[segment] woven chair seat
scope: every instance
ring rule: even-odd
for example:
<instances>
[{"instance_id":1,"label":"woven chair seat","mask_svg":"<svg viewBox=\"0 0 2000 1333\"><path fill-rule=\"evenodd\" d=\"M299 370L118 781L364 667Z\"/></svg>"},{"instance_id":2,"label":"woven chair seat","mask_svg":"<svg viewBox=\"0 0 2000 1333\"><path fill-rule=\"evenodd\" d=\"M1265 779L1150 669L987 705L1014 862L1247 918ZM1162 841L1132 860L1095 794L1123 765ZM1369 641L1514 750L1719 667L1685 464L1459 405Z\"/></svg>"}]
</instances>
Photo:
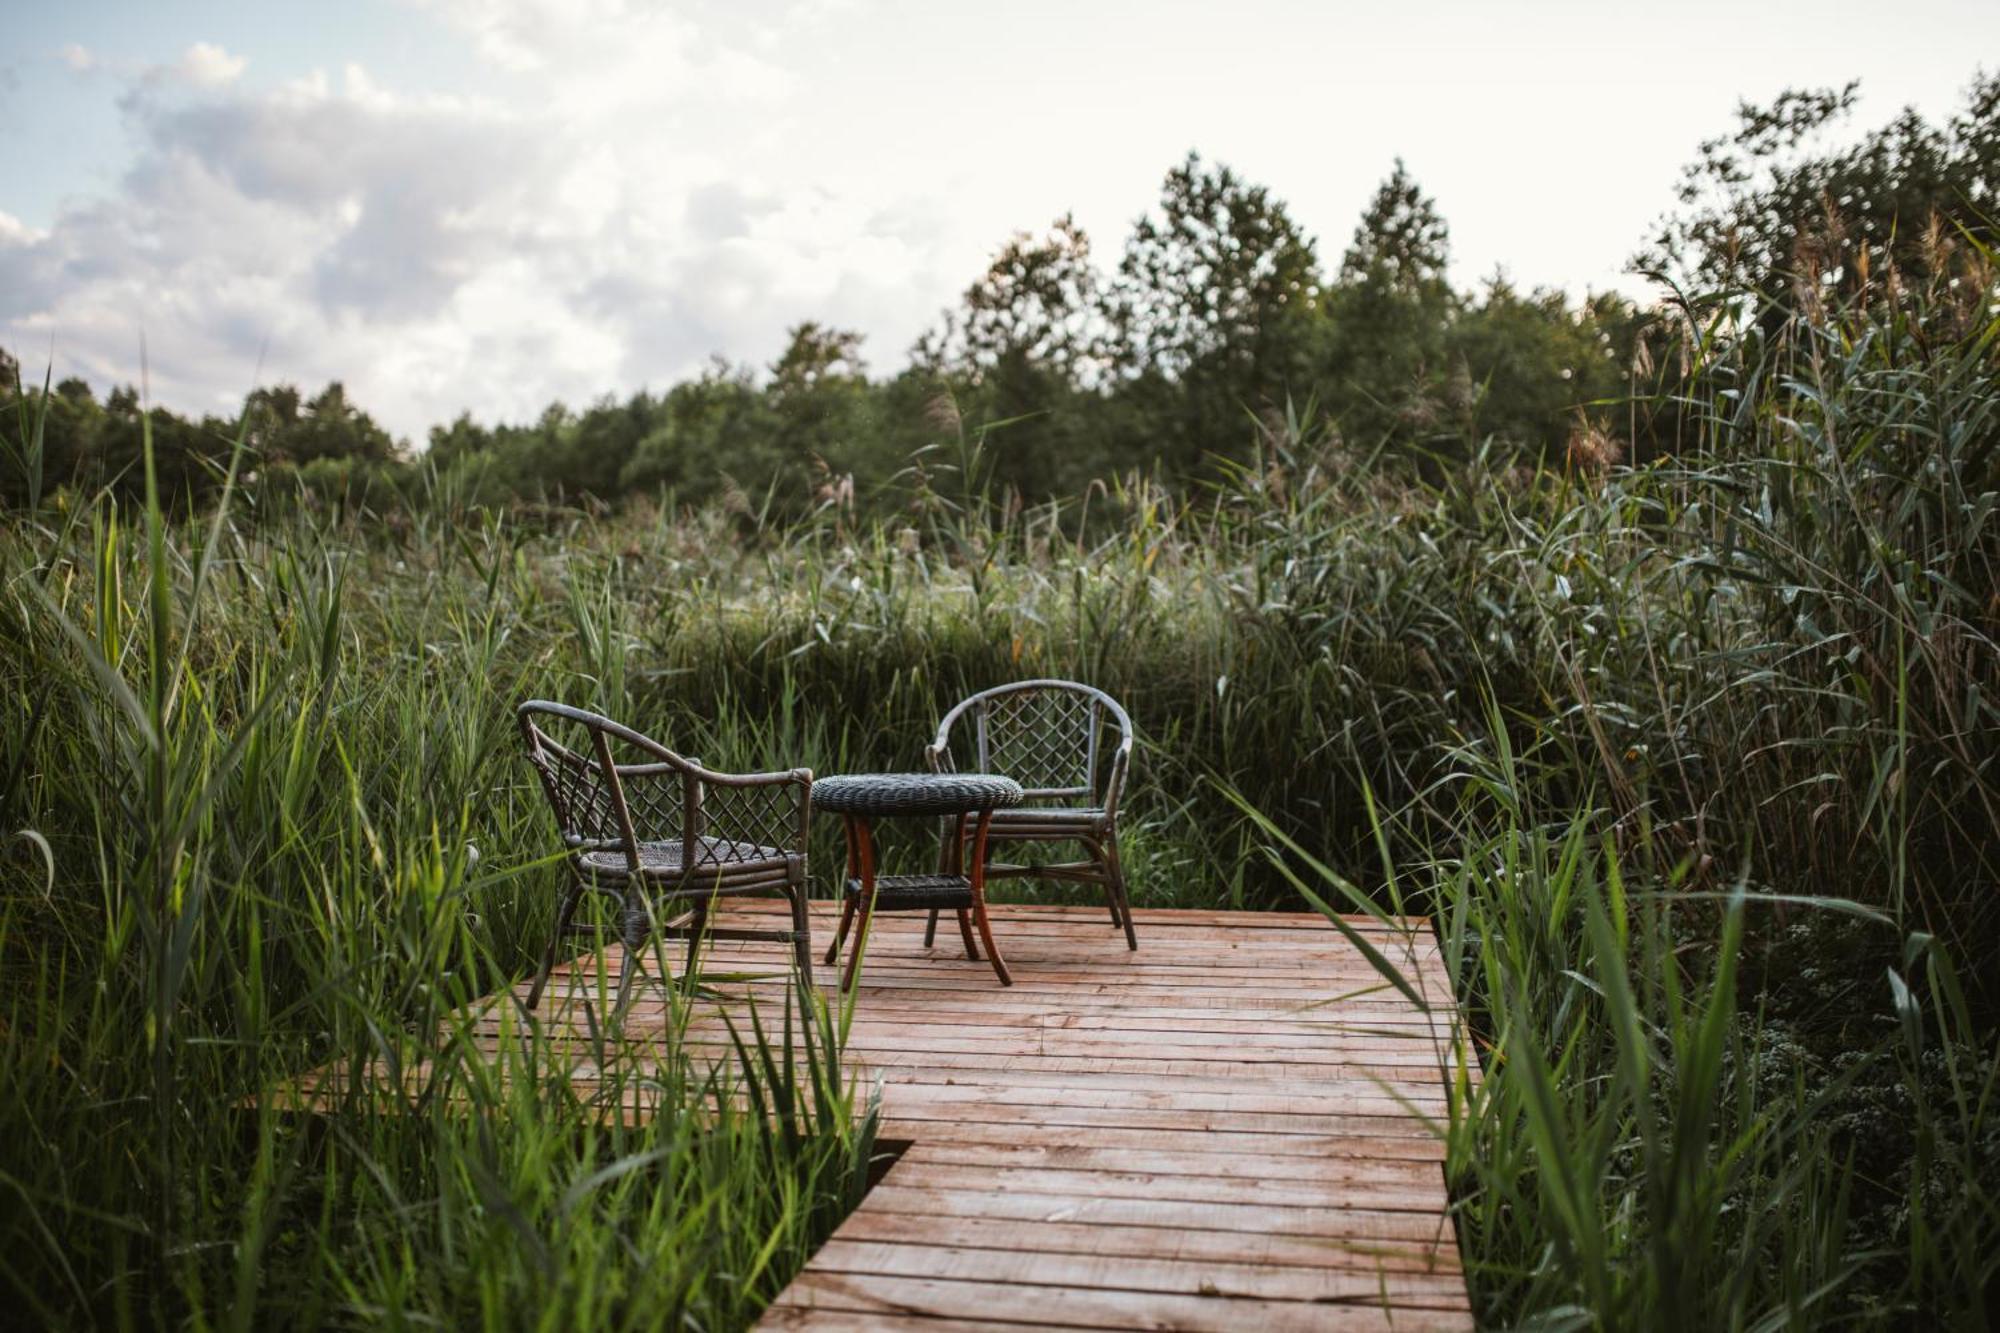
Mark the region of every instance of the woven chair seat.
<instances>
[{"instance_id":1,"label":"woven chair seat","mask_svg":"<svg viewBox=\"0 0 2000 1333\"><path fill-rule=\"evenodd\" d=\"M1053 837L1092 831L1106 823L1106 813L1100 808L1081 808L1022 806L995 812L991 826L991 834L1017 836L1028 830L1048 830Z\"/></svg>"},{"instance_id":2,"label":"woven chair seat","mask_svg":"<svg viewBox=\"0 0 2000 1333\"><path fill-rule=\"evenodd\" d=\"M696 875L722 871L737 872L763 868L783 868L788 856L781 850L753 843L708 837L696 839L697 851L693 870ZM683 844L680 840L641 842L639 846L642 875L650 877L679 877L683 872ZM578 859L580 867L593 875L609 877L629 875L627 857L620 847L583 852Z\"/></svg>"},{"instance_id":3,"label":"woven chair seat","mask_svg":"<svg viewBox=\"0 0 2000 1333\"><path fill-rule=\"evenodd\" d=\"M970 880L964 875L940 873L878 876L875 881L874 910L878 912L905 910L953 910L972 907L973 897ZM846 895L857 899L863 892L860 879L846 880Z\"/></svg>"},{"instance_id":4,"label":"woven chair seat","mask_svg":"<svg viewBox=\"0 0 2000 1333\"><path fill-rule=\"evenodd\" d=\"M946 815L1015 806L1024 798L1021 786L1009 778L977 774L886 773L833 776L815 781L812 790L813 807L823 811L860 816Z\"/></svg>"}]
</instances>

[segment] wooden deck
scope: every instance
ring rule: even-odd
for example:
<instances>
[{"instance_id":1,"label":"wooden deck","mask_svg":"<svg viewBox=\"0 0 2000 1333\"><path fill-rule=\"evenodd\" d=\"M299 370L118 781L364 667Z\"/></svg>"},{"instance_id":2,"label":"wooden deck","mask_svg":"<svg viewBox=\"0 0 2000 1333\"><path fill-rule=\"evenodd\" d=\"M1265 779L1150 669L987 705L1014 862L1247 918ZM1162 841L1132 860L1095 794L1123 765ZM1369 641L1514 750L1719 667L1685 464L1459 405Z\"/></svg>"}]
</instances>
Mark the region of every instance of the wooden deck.
<instances>
[{"instance_id":1,"label":"wooden deck","mask_svg":"<svg viewBox=\"0 0 2000 1333\"><path fill-rule=\"evenodd\" d=\"M848 1065L881 1081L884 1147L901 1156L768 1311L761 1326L776 1329L1015 1329L1022 1326L1208 1330L1465 1329L1472 1325L1441 1165L1443 1147L1425 1119L1444 1117L1456 1010L1425 922L1397 932L1357 918L1351 923L1423 986L1429 1015L1382 981L1364 957L1321 917L1301 914L1139 911L1140 952L1130 953L1102 910L999 906L993 924L1017 984L1002 989L985 963L967 961L949 918L926 950L920 915L878 917L857 997ZM781 946L716 944L709 971L777 965ZM782 1006L775 966L771 980L731 986L729 1004L764 986L763 1012ZM576 1008L565 971L544 1003L553 1018ZM628 1036L659 1020L660 1005L640 1001L626 1021ZM831 939L831 915L815 918L816 939Z\"/></svg>"}]
</instances>

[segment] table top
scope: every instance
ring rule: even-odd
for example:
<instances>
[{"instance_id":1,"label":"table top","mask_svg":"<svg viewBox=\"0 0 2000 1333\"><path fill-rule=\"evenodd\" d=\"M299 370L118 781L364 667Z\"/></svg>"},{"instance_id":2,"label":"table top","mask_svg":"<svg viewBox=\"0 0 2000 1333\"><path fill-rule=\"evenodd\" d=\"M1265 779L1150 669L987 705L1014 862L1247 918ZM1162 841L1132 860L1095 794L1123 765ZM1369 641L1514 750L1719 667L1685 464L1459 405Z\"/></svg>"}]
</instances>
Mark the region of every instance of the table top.
<instances>
[{"instance_id":1,"label":"table top","mask_svg":"<svg viewBox=\"0 0 2000 1333\"><path fill-rule=\"evenodd\" d=\"M948 815L1013 806L1023 801L1023 788L1011 779L994 775L908 772L837 775L813 781L810 796L815 809L854 815Z\"/></svg>"}]
</instances>

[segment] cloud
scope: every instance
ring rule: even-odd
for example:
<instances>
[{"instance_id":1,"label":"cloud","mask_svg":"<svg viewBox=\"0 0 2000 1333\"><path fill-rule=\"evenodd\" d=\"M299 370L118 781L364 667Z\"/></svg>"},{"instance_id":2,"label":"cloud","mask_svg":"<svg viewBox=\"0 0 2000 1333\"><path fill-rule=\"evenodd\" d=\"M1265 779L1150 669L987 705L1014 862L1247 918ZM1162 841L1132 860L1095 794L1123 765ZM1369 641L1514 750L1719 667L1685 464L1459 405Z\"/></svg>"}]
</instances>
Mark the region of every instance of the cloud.
<instances>
[{"instance_id":1,"label":"cloud","mask_svg":"<svg viewBox=\"0 0 2000 1333\"><path fill-rule=\"evenodd\" d=\"M0 214L0 342L14 349L55 346L58 374L84 374L100 387L136 379L143 330L154 398L181 411L232 411L257 377L316 385L334 378L396 432L414 438L466 408L485 420L530 418L555 397L574 403L693 375L716 353L767 363L781 351L787 325L809 318L912 337L963 274L945 271L942 226L927 203L759 176L741 146L788 111L793 83L784 69L666 11L591 0L619 23L578 22L571 5L440 0L436 8L496 72L482 96L387 88L357 67L255 86L241 57L199 42L171 64L112 72L136 155L113 192L67 206L40 232ZM871 347L875 364L894 363L907 343Z\"/></svg>"},{"instance_id":2,"label":"cloud","mask_svg":"<svg viewBox=\"0 0 2000 1333\"><path fill-rule=\"evenodd\" d=\"M178 66L179 73L190 83L200 87L222 87L236 80L244 70L247 61L239 57L232 56L220 46L205 42L196 42L183 56Z\"/></svg>"},{"instance_id":3,"label":"cloud","mask_svg":"<svg viewBox=\"0 0 2000 1333\"><path fill-rule=\"evenodd\" d=\"M78 43L70 43L62 47L58 56L73 73L86 73L96 68L98 63L97 58L90 50Z\"/></svg>"},{"instance_id":4,"label":"cloud","mask_svg":"<svg viewBox=\"0 0 2000 1333\"><path fill-rule=\"evenodd\" d=\"M39 234L11 214L0 209L0 249L11 245L20 246L28 244L39 238Z\"/></svg>"}]
</instances>

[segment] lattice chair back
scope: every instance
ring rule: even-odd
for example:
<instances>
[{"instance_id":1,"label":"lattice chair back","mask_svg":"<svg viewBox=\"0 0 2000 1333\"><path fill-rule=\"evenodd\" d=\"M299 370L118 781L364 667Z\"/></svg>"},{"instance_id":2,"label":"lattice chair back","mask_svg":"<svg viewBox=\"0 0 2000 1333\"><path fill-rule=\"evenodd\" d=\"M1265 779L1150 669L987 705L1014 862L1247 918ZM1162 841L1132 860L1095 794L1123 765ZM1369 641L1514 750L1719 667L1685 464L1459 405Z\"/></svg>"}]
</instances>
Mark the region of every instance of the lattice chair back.
<instances>
[{"instance_id":1,"label":"lattice chair back","mask_svg":"<svg viewBox=\"0 0 2000 1333\"><path fill-rule=\"evenodd\" d=\"M949 767L951 734L961 718L971 725L975 771L1009 776L1021 784L1028 801L1103 804L1111 802L1131 749L1132 727L1124 708L1099 689L1066 680L1038 679L997 687L971 696L952 710L941 724L933 750L934 762ZM1111 763L1099 762L1108 751Z\"/></svg>"},{"instance_id":2,"label":"lattice chair back","mask_svg":"<svg viewBox=\"0 0 2000 1333\"><path fill-rule=\"evenodd\" d=\"M533 764L566 845L574 856L613 851L620 853L627 873L638 874L643 863L642 843L688 843L699 836L702 816L697 762L683 758L641 734L600 715L554 703L530 701L516 713Z\"/></svg>"},{"instance_id":3,"label":"lattice chair back","mask_svg":"<svg viewBox=\"0 0 2000 1333\"><path fill-rule=\"evenodd\" d=\"M608 718L559 704L532 700L517 711L523 736L566 843L585 869L605 870L602 853L617 852L625 872L693 878L713 874L732 874L804 856L808 804L799 795L812 781L808 770L743 775L715 772Z\"/></svg>"}]
</instances>

